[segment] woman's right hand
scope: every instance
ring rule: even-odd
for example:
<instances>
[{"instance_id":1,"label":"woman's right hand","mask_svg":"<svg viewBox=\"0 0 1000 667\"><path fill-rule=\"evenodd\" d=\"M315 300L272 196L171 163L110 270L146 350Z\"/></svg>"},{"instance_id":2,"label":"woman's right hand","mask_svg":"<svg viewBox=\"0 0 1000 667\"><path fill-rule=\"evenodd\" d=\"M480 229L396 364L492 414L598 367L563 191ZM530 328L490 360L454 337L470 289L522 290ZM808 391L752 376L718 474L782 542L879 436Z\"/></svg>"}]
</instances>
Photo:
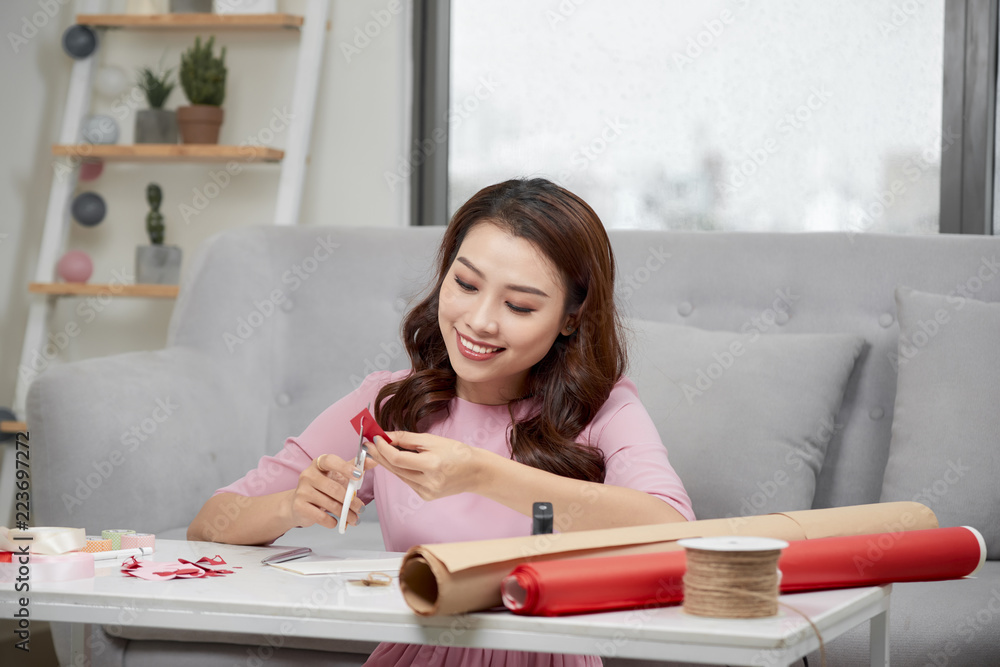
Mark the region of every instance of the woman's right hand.
<instances>
[{"instance_id":1,"label":"woman's right hand","mask_svg":"<svg viewBox=\"0 0 1000 667\"><path fill-rule=\"evenodd\" d=\"M331 529L337 527L338 523L336 516L342 516L342 504L348 484L354 470L353 461L347 461L333 454L323 454L315 459L300 475L297 486L290 496L290 514L295 526L304 527L319 524ZM355 495L346 518L349 525L356 525L365 504ZM365 469L368 470L378 464L370 458L366 458Z\"/></svg>"}]
</instances>

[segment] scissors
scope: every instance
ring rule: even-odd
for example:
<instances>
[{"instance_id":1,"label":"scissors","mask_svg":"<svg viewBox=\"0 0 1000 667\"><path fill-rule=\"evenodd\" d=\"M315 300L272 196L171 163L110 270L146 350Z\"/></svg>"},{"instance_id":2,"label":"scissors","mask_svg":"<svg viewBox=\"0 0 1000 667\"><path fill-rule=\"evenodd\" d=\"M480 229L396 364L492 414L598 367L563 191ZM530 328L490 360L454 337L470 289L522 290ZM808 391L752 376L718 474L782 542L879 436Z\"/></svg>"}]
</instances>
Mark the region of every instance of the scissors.
<instances>
[{"instance_id":1,"label":"scissors","mask_svg":"<svg viewBox=\"0 0 1000 667\"><path fill-rule=\"evenodd\" d=\"M364 417L361 417L358 430L360 434L358 446L358 451L354 461L354 469L355 473L348 482L346 490L340 519L338 522L338 532L344 535L347 525L347 518L351 504L362 484L365 470L365 465L368 453L367 447L364 444ZM370 410L370 403L368 407Z\"/></svg>"}]
</instances>

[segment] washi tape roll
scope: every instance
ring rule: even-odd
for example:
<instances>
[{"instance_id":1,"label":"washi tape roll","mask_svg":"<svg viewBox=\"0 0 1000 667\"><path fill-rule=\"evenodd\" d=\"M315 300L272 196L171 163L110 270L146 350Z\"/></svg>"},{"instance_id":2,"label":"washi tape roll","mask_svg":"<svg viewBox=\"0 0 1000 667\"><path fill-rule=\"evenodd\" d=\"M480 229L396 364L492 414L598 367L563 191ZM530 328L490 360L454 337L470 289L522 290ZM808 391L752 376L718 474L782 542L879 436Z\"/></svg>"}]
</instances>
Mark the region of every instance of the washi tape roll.
<instances>
[{"instance_id":1,"label":"washi tape roll","mask_svg":"<svg viewBox=\"0 0 1000 667\"><path fill-rule=\"evenodd\" d=\"M109 551L113 549L112 540L103 538L102 536L86 536L86 543L82 551L90 553L95 553L105 551Z\"/></svg>"},{"instance_id":2,"label":"washi tape roll","mask_svg":"<svg viewBox=\"0 0 1000 667\"><path fill-rule=\"evenodd\" d=\"M121 537L121 548L125 549L143 547L155 548L155 535L147 533L135 533L133 534L126 534Z\"/></svg>"},{"instance_id":3,"label":"washi tape roll","mask_svg":"<svg viewBox=\"0 0 1000 667\"><path fill-rule=\"evenodd\" d=\"M128 534L135 534L135 530L125 529L110 529L102 531L102 538L111 540L112 544L112 549L117 550L122 548L121 541L122 536Z\"/></svg>"}]
</instances>

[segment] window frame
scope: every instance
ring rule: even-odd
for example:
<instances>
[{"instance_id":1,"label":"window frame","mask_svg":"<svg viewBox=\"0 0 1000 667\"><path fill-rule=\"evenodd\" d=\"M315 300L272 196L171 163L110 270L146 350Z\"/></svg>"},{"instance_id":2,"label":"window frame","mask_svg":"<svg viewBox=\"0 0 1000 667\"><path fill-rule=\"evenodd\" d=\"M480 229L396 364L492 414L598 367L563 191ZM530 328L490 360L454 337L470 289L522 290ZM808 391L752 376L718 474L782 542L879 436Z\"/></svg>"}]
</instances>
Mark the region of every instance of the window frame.
<instances>
[{"instance_id":1,"label":"window frame","mask_svg":"<svg viewBox=\"0 0 1000 667\"><path fill-rule=\"evenodd\" d=\"M1000 149L995 143L997 81L998 0L945 0L945 23L944 30L939 233L994 235L994 189L1000 190L1000 180L995 180L994 164ZM412 129L415 147L433 144L434 148L414 169L411 193L411 223L415 225L446 225L448 221L448 157L449 147L448 118L450 83L451 0L428 0L415 4L413 55L414 100Z\"/></svg>"}]
</instances>

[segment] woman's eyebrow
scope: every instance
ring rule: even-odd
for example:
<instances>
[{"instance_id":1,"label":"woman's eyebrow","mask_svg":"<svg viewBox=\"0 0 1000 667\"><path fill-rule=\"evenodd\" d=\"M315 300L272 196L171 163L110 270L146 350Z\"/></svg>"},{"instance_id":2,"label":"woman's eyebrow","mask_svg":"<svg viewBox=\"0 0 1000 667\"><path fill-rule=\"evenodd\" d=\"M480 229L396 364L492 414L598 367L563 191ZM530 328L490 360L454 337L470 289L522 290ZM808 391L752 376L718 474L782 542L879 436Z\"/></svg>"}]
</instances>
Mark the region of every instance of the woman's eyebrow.
<instances>
[{"instance_id":1,"label":"woman's eyebrow","mask_svg":"<svg viewBox=\"0 0 1000 667\"><path fill-rule=\"evenodd\" d=\"M547 298L550 296L538 288L527 286L509 284L505 286L509 290L527 293ZM456 261L460 262L481 278L485 280L485 275L466 258L459 256Z\"/></svg>"}]
</instances>

